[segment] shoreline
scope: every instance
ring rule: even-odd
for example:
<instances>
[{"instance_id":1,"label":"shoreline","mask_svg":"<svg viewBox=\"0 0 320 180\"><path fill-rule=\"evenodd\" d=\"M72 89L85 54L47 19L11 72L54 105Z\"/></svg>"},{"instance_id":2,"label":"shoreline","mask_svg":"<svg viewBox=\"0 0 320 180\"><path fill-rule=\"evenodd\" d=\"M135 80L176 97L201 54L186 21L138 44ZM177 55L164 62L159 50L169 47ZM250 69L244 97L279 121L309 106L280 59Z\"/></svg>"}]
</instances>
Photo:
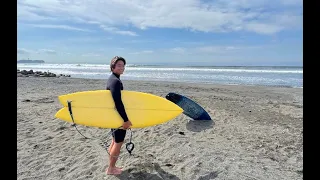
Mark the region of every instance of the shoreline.
<instances>
[{"instance_id":1,"label":"shoreline","mask_svg":"<svg viewBox=\"0 0 320 180\"><path fill-rule=\"evenodd\" d=\"M176 84L203 85L210 85L233 86L242 86L251 87L253 86L262 87L287 88L294 88L303 89L303 87L299 87L283 85L267 85L249 84L234 84L220 83L202 82L184 81L176 81L158 80L134 80L122 79L123 82L131 82L129 81L136 82L142 82L161 83L172 83ZM60 74L53 77L66 77L74 79L90 80L105 81L108 79L106 78L90 78L78 77L74 77L68 74ZM18 76L21 77L23 76ZM50 71L49 73L51 73Z\"/></svg>"},{"instance_id":2,"label":"shoreline","mask_svg":"<svg viewBox=\"0 0 320 180\"><path fill-rule=\"evenodd\" d=\"M105 171L109 161L107 153L97 140L85 140L70 123L54 118L54 114L62 107L58 100L59 95L80 91L105 89L106 80L96 79L84 79L69 77L17 77L17 179L86 179L155 179L161 177L165 179L187 180L200 179L244 179L249 178L265 180L272 179L299 180L303 179L303 88L268 87L236 85L174 83L170 82L146 81L123 81L125 90L140 91L154 94L163 97L170 92L175 92L186 96L197 102L209 113L213 120L209 122L201 122L193 121L183 114L168 122L156 126L133 130L132 142L136 145L131 157L123 147L117 165L125 167L121 176L106 176ZM82 126L76 126L85 136L109 140L106 136L109 130ZM128 143L129 133L124 141Z\"/></svg>"},{"instance_id":3,"label":"shoreline","mask_svg":"<svg viewBox=\"0 0 320 180\"><path fill-rule=\"evenodd\" d=\"M156 64L147 64L140 63L136 64L127 64L127 67L138 66L161 66L165 67L169 66L178 67L270 67L283 68L287 67L292 68L303 68L303 65L267 65L263 66L259 65L213 65L207 64L209 65L203 65L193 64L185 65L185 63L181 64L163 63L165 64L159 63L161 64L154 63ZM109 64L103 63L87 63L83 62L65 63L49 62L41 63L43 64L56 64L79 65L98 65L109 66ZM16 63L19 64L35 64L33 63ZM38 64L40 63L35 63Z\"/></svg>"},{"instance_id":4,"label":"shoreline","mask_svg":"<svg viewBox=\"0 0 320 180\"><path fill-rule=\"evenodd\" d=\"M258 84L240 83L231 83L225 82L221 83L217 82L203 82L188 80L161 80L163 79L153 80L152 79L144 80L142 77L140 80L134 79L130 79L130 77L126 78L124 74L123 78L125 78L122 80L131 81L142 81L159 82L178 83L200 84L204 84L215 85L215 84L220 85L234 85L253 86L274 87L278 87L297 88L303 88L303 84L302 82L301 86L287 85L275 85L269 84L271 85L265 84ZM83 79L89 79L106 80L108 76L108 73L102 75L107 77L93 77L82 75L75 75L65 74L67 75L61 74L55 76L67 76L72 78ZM20 71L19 67L18 70L18 72L25 71L32 71L32 69L28 70L25 69ZM43 73L47 73L45 72L47 71L43 71ZM49 70L47 72L51 73ZM56 74L54 73L52 73L52 74Z\"/></svg>"},{"instance_id":5,"label":"shoreline","mask_svg":"<svg viewBox=\"0 0 320 180\"><path fill-rule=\"evenodd\" d=\"M189 84L198 85L207 85L230 86L243 86L250 87L254 86L261 87L266 87L283 88L299 88L303 89L303 87L298 87L282 85L267 85L249 84L234 84L218 83L202 82L184 81L176 81L158 80L130 80L126 79L121 81L126 82L131 82L129 81L138 82L146 82L159 83L163 83L168 84L166 83L181 84L186 84L191 85ZM71 78L78 79L82 79L99 80L104 80L106 81L108 79L92 78L74 77L69 77Z\"/></svg>"}]
</instances>

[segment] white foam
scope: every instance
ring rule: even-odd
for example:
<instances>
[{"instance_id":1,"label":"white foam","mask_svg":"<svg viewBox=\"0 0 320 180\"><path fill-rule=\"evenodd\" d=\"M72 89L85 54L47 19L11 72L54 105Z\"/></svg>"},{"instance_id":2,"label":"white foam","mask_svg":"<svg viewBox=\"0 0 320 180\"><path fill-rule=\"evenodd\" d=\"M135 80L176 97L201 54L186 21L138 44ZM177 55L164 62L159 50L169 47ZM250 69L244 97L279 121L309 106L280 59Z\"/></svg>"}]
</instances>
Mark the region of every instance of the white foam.
<instances>
[{"instance_id":1,"label":"white foam","mask_svg":"<svg viewBox=\"0 0 320 180\"><path fill-rule=\"evenodd\" d=\"M232 68L220 67L207 68L191 67L152 67L148 66L142 67L137 67L137 65L127 66L125 73L121 76L125 79L146 80L176 81L210 83L245 84L253 84L291 86L297 87L302 86L302 75L303 71L296 68L292 69L288 68L278 69L280 68L273 69L259 68L253 69L253 67L246 69L239 69L239 67ZM109 65L99 64L17 64L18 69L22 70L47 71L58 74L66 74L77 77L100 79L105 79L110 74Z\"/></svg>"}]
</instances>

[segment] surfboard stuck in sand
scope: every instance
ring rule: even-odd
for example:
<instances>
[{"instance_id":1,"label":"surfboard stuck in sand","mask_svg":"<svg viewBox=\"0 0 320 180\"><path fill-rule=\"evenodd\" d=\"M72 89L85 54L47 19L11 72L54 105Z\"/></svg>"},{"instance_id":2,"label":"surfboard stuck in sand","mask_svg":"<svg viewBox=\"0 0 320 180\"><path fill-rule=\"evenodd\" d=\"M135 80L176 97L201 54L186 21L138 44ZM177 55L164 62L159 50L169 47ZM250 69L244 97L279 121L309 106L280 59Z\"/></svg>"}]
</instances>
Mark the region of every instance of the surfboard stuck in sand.
<instances>
[{"instance_id":1,"label":"surfboard stuck in sand","mask_svg":"<svg viewBox=\"0 0 320 180\"><path fill-rule=\"evenodd\" d=\"M118 128L123 124L123 120L117 111L110 91L108 90L96 90L92 91L84 91L62 95L58 97L60 102L64 107L58 111L55 115L56 118L69 122L81 125L105 128ZM132 91L122 90L122 100L128 117L132 124L131 128L142 128L156 125L164 123L173 119L183 112L182 108L165 98L147 93ZM73 121L69 111L71 110L73 117Z\"/></svg>"},{"instance_id":2,"label":"surfboard stuck in sand","mask_svg":"<svg viewBox=\"0 0 320 180\"><path fill-rule=\"evenodd\" d=\"M212 120L210 116L199 104L187 97L176 93L171 92L166 95L166 99L176 104L183 109L183 113L194 120Z\"/></svg>"}]
</instances>

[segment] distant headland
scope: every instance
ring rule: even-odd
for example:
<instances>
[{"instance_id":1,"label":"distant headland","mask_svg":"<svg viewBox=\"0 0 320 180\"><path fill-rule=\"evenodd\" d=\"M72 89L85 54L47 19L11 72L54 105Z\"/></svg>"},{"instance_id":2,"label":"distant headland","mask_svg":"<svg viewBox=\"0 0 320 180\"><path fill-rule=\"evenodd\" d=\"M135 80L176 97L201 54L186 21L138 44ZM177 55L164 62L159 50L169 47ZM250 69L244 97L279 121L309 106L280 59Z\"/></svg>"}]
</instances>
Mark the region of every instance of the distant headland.
<instances>
[{"instance_id":1,"label":"distant headland","mask_svg":"<svg viewBox=\"0 0 320 180\"><path fill-rule=\"evenodd\" d=\"M41 60L18 60L17 63L45 63L45 61Z\"/></svg>"}]
</instances>

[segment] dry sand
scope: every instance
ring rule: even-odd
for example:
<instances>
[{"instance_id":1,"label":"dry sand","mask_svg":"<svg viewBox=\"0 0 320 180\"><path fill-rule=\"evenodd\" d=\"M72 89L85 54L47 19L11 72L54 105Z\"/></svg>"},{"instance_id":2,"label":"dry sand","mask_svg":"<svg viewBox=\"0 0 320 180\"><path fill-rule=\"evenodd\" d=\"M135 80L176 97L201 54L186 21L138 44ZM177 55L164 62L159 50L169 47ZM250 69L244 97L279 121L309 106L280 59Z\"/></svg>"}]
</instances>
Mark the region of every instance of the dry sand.
<instances>
[{"instance_id":1,"label":"dry sand","mask_svg":"<svg viewBox=\"0 0 320 180\"><path fill-rule=\"evenodd\" d=\"M89 137L98 138L93 140L83 138L71 124L54 118L54 114L61 108L57 98L58 95L80 91L105 89L106 80L96 80L67 78L17 77L17 180L35 180L39 179L52 180L64 179L77 180L92 179L96 180L107 179L179 179L183 180L206 179L243 180L247 179L272 180L290 180L303 179L303 117L302 88L290 88L224 85L182 84L161 82L124 81L124 89L152 93L163 97L170 92L181 93L196 101L208 111L214 120L210 122L200 122L190 121L190 118L182 114L173 120L163 124L133 131L133 142L136 146L131 157L123 146L117 165L125 167L121 176L106 176L105 171L108 164L108 154L101 145L101 139L111 140L107 129L77 126L81 133ZM126 143L129 136L128 132Z\"/></svg>"}]
</instances>

